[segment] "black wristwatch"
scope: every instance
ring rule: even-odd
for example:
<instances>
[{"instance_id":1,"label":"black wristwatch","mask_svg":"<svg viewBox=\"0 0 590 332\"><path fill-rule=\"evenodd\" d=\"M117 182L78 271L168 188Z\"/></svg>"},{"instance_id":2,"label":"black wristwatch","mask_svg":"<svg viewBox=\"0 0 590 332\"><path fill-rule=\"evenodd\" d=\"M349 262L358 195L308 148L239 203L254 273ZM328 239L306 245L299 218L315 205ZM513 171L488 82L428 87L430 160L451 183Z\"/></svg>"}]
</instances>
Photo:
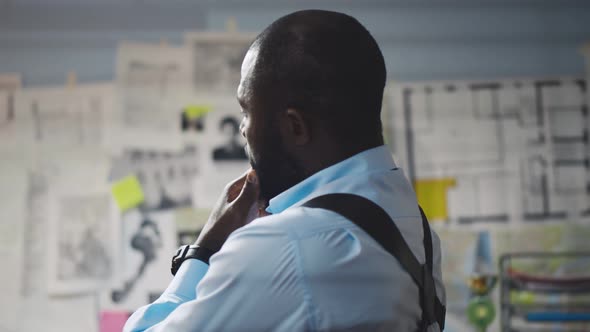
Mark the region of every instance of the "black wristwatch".
<instances>
[{"instance_id":1,"label":"black wristwatch","mask_svg":"<svg viewBox=\"0 0 590 332\"><path fill-rule=\"evenodd\" d=\"M197 259L209 265L209 259L215 252L209 249L195 245L184 245L179 248L174 256L173 256L171 264L171 271L172 275L175 275L183 262L188 259Z\"/></svg>"}]
</instances>

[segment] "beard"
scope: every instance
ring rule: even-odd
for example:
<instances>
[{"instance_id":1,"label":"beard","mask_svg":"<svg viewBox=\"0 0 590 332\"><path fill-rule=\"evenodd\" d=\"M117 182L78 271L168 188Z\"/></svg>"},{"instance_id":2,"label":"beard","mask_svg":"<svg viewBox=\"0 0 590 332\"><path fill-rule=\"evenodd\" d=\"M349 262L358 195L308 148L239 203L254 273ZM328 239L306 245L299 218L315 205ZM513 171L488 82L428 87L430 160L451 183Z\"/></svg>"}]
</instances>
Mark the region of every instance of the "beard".
<instances>
[{"instance_id":1,"label":"beard","mask_svg":"<svg viewBox=\"0 0 590 332\"><path fill-rule=\"evenodd\" d=\"M247 153L251 166L256 172L258 179L260 191L259 194L259 200L266 206L271 199L288 189L302 181L306 178L304 169L284 148L282 140L278 130L272 128L272 131L262 139L259 149L259 153L253 155L248 146Z\"/></svg>"}]
</instances>

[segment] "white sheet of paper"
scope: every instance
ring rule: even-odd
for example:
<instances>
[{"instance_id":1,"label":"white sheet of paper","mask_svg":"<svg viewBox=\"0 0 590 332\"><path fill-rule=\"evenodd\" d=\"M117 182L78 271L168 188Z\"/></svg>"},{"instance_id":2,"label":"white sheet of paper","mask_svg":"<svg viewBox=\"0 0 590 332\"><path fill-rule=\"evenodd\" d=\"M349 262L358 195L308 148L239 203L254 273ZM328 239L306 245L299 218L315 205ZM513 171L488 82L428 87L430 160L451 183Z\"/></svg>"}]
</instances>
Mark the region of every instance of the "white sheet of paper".
<instances>
[{"instance_id":1,"label":"white sheet of paper","mask_svg":"<svg viewBox=\"0 0 590 332\"><path fill-rule=\"evenodd\" d=\"M113 112L114 85L106 82L101 84L85 84L69 87L44 87L27 89L17 93L15 101L16 109L15 126L18 133L15 138L15 142L27 146L34 145L45 148L57 147L61 148L70 147L99 147L104 146L105 139L108 135L104 125L112 122Z\"/></svg>"},{"instance_id":2,"label":"white sheet of paper","mask_svg":"<svg viewBox=\"0 0 590 332\"><path fill-rule=\"evenodd\" d=\"M590 127L583 110L583 89L579 81L573 78L555 78L551 84L533 79L513 79L482 81L459 81L411 83L391 82L386 105L392 108L384 127L393 129L391 143L394 151L399 158L398 163L414 180L445 178L453 178L457 184L447 192L448 219L452 222L514 222L589 219L586 211L590 211L590 197L585 185L590 179L584 169L587 157L584 142Z\"/></svg>"},{"instance_id":3,"label":"white sheet of paper","mask_svg":"<svg viewBox=\"0 0 590 332\"><path fill-rule=\"evenodd\" d=\"M49 235L53 221L50 219L52 203L55 199L54 193L61 190L70 181L78 186L74 193L86 190L96 191L100 182L105 183L107 160L106 156L96 151L83 149L79 150L66 149L40 152L29 165L27 199L27 212L24 225L25 232L24 239L27 244L23 249L22 300L19 307L17 331L96 331L98 326L96 319L97 308L95 296L70 296L50 297L48 292L51 287L50 273L52 262L48 253L48 247L55 243Z\"/></svg>"},{"instance_id":4,"label":"white sheet of paper","mask_svg":"<svg viewBox=\"0 0 590 332\"><path fill-rule=\"evenodd\" d=\"M111 141L111 146L120 145L127 147L134 147L170 149L174 150L181 147L180 118L183 106L177 102L188 91L192 91L192 84L189 76L192 70L188 49L184 47L156 44L125 42L119 45L117 57L117 87L118 91L115 133L116 140Z\"/></svg>"},{"instance_id":5,"label":"white sheet of paper","mask_svg":"<svg viewBox=\"0 0 590 332\"><path fill-rule=\"evenodd\" d=\"M99 150L85 149L67 149L63 150L54 149L50 150L39 150L39 152L27 167L29 171L29 182L27 194L27 211L24 224L24 239L27 244L24 248L23 285L23 296L34 296L40 294L46 295L50 278L49 269L52 262L49 261L48 249L58 245L49 235L52 221L50 217L54 208L55 197L54 193L72 193L76 195L82 195L86 193L107 192L108 158L105 153Z\"/></svg>"},{"instance_id":6,"label":"white sheet of paper","mask_svg":"<svg viewBox=\"0 0 590 332\"><path fill-rule=\"evenodd\" d=\"M26 298L20 305L20 316L18 328L13 331L23 332L32 331L63 332L78 332L83 331L94 332L98 331L98 315L97 300L95 295L60 297L51 298L44 295L37 295Z\"/></svg>"},{"instance_id":7,"label":"white sheet of paper","mask_svg":"<svg viewBox=\"0 0 590 332\"><path fill-rule=\"evenodd\" d=\"M0 273L0 317L0 330L14 331L19 324L18 315L18 309L21 302L23 247L23 228L26 206L27 177L23 167L8 160L4 160L0 165L0 263L5 268L5 272Z\"/></svg>"},{"instance_id":8,"label":"white sheet of paper","mask_svg":"<svg viewBox=\"0 0 590 332\"><path fill-rule=\"evenodd\" d=\"M114 265L114 257L113 246L114 240L111 213L111 206L112 200L108 191L93 193L89 191L82 193L77 190L65 190L59 191L51 190L52 196L48 235L49 239L48 258L48 290L50 294L62 295L95 292L107 284L112 276Z\"/></svg>"},{"instance_id":9,"label":"white sheet of paper","mask_svg":"<svg viewBox=\"0 0 590 332\"><path fill-rule=\"evenodd\" d=\"M185 34L185 42L191 52L191 58L194 63L192 77L195 86L196 92L200 93L209 92L216 92L235 93L240 79L241 64L248 49L255 37L255 34L232 32L190 32Z\"/></svg>"},{"instance_id":10,"label":"white sheet of paper","mask_svg":"<svg viewBox=\"0 0 590 332\"><path fill-rule=\"evenodd\" d=\"M116 263L118 274L116 279L109 290L102 292L100 299L100 310L120 310L135 311L141 306L152 302L165 290L172 278L170 271L170 260L177 247L177 239L175 217L175 210L169 210L146 213L141 213L137 210L133 210L126 213L117 220L122 231L119 240L119 255Z\"/></svg>"}]
</instances>

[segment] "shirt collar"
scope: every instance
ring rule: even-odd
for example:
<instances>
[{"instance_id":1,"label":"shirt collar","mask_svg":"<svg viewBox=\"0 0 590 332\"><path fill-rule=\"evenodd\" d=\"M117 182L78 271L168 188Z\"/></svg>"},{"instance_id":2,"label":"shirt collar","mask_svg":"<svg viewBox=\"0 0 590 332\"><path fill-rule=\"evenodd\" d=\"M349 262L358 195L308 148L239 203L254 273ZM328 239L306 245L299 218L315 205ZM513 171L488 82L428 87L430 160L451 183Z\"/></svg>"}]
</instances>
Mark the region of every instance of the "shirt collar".
<instances>
[{"instance_id":1,"label":"shirt collar","mask_svg":"<svg viewBox=\"0 0 590 332\"><path fill-rule=\"evenodd\" d=\"M389 170L396 167L392 157L386 146L382 145L377 147L366 150L316 173L270 200L267 212L274 214L280 213L289 208L301 202L301 203L319 188L327 184L343 177L378 170Z\"/></svg>"}]
</instances>

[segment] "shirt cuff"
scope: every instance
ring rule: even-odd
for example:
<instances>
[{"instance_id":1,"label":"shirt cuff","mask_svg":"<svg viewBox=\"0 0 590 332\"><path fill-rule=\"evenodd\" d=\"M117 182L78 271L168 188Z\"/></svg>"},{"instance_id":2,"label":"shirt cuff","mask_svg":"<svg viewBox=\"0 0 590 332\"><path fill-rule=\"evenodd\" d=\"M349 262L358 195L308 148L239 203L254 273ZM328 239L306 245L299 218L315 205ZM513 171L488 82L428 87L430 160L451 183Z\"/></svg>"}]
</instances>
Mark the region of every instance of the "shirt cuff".
<instances>
[{"instance_id":1,"label":"shirt cuff","mask_svg":"<svg viewBox=\"0 0 590 332\"><path fill-rule=\"evenodd\" d=\"M205 275L209 268L209 265L197 259L186 259L181 265L175 276L163 294L164 295L172 295L187 301L196 299L196 287Z\"/></svg>"}]
</instances>

